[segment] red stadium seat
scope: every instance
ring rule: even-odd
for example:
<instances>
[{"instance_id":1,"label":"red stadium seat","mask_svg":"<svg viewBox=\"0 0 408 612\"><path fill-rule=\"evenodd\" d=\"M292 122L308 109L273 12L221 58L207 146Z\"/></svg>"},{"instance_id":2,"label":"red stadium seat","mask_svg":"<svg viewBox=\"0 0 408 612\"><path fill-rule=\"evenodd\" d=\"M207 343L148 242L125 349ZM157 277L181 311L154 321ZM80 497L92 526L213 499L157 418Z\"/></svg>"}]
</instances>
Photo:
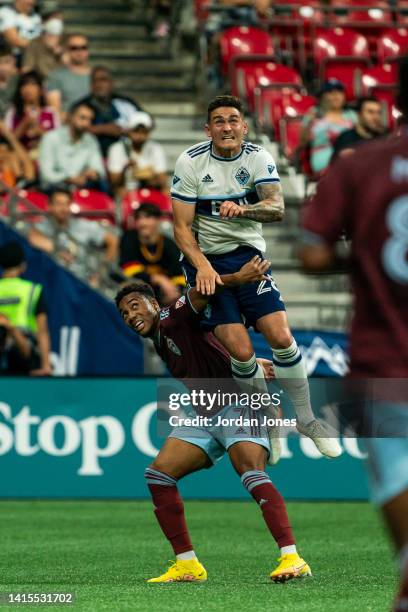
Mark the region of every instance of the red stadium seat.
<instances>
[{"instance_id":1,"label":"red stadium seat","mask_svg":"<svg viewBox=\"0 0 408 612\"><path fill-rule=\"evenodd\" d=\"M279 121L279 138L282 150L285 156L289 159L293 159L300 146L300 139L302 128L303 117L311 108L317 105L317 99L313 96L297 94L290 94L287 98L282 100L283 104L282 115Z\"/></svg>"},{"instance_id":2,"label":"red stadium seat","mask_svg":"<svg viewBox=\"0 0 408 612\"><path fill-rule=\"evenodd\" d=\"M154 204L162 211L164 219L170 219L172 214L171 198L167 195L159 191L145 188L142 189L128 192L123 198L121 204L121 216L122 224L125 229L132 229L133 213L139 208L141 204L146 203Z\"/></svg>"},{"instance_id":3,"label":"red stadium seat","mask_svg":"<svg viewBox=\"0 0 408 612\"><path fill-rule=\"evenodd\" d=\"M324 7L319 0L300 1L286 0L279 0L277 3L272 5L273 16L269 21L269 30L272 36L275 48L279 48L281 52L295 58L295 65L302 70L306 67L306 57L310 56L311 41L314 36L314 30L318 27L324 26L326 20Z\"/></svg>"},{"instance_id":4,"label":"red stadium seat","mask_svg":"<svg viewBox=\"0 0 408 612\"><path fill-rule=\"evenodd\" d=\"M288 88L283 88L280 90L271 90L267 88L258 88L256 91L257 107L257 117L261 125L271 131L275 139L280 141L280 121L282 117L294 117L303 116L310 108L316 104L316 100L313 96L305 95L298 91Z\"/></svg>"},{"instance_id":5,"label":"red stadium seat","mask_svg":"<svg viewBox=\"0 0 408 612\"><path fill-rule=\"evenodd\" d=\"M244 58L237 62L235 66L231 71L231 89L233 94L245 98L251 111L255 108L254 92L257 87L268 87L269 90L292 86L292 89L298 90L302 85L302 79L299 73L291 68L268 60L268 62Z\"/></svg>"},{"instance_id":6,"label":"red stadium seat","mask_svg":"<svg viewBox=\"0 0 408 612\"><path fill-rule=\"evenodd\" d=\"M407 25L408 23L408 0L397 0L396 7L396 21L398 25L403 26Z\"/></svg>"},{"instance_id":7,"label":"red stadium seat","mask_svg":"<svg viewBox=\"0 0 408 612\"><path fill-rule=\"evenodd\" d=\"M331 78L335 78L341 81L345 85L347 99L354 99L360 95L359 86L361 81L360 77L363 70L367 68L370 64L370 57L368 43L367 39L362 35L354 31L341 28L336 28L333 30L317 30L314 42L314 48L313 52L319 80L321 83L326 80Z\"/></svg>"},{"instance_id":8,"label":"red stadium seat","mask_svg":"<svg viewBox=\"0 0 408 612\"><path fill-rule=\"evenodd\" d=\"M96 220L102 220L114 225L116 218L116 209L115 202L109 196L104 193L92 190L85 189L81 189L73 193L73 200L71 206L71 210L73 214Z\"/></svg>"},{"instance_id":9,"label":"red stadium seat","mask_svg":"<svg viewBox=\"0 0 408 612\"><path fill-rule=\"evenodd\" d=\"M258 28L243 26L238 27L232 27L227 29L221 33L220 42L221 68L222 75L228 75L231 62L236 61L237 56L256 55L274 55L274 50L272 41L267 32Z\"/></svg>"},{"instance_id":10,"label":"red stadium seat","mask_svg":"<svg viewBox=\"0 0 408 612\"><path fill-rule=\"evenodd\" d=\"M29 191L21 189L16 192L20 199L18 199L15 205L15 213L18 217L23 219L28 222L34 222L39 220L48 209L48 199L46 195L39 192ZM2 198L2 205L0 208L1 214L7 216L11 212L9 204L9 200L13 196L9 193Z\"/></svg>"},{"instance_id":11,"label":"red stadium seat","mask_svg":"<svg viewBox=\"0 0 408 612\"><path fill-rule=\"evenodd\" d=\"M408 30L405 28L399 28L397 29L388 29L381 34L377 41L377 54L378 62L382 63L394 61L408 52Z\"/></svg>"}]
</instances>

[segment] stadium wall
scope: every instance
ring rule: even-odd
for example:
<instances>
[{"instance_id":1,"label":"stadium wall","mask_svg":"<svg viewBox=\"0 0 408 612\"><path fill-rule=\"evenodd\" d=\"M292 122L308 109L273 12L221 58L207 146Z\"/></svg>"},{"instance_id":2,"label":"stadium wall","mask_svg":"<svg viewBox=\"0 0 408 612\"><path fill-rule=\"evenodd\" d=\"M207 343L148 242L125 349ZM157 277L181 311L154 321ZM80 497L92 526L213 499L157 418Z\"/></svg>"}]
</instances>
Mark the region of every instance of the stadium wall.
<instances>
[{"instance_id":1,"label":"stadium wall","mask_svg":"<svg viewBox=\"0 0 408 612\"><path fill-rule=\"evenodd\" d=\"M150 462L163 442L158 436L156 422L157 395L156 380L151 378L129 379L30 379L4 378L0 381L0 458L2 469L0 498L146 498L147 494L143 476L144 469ZM268 469L272 479L287 499L334 500L367 498L367 486L363 464L364 453L358 440L352 438L341 439L344 454L333 462L320 456L309 440L293 435L285 442L283 457L276 467ZM247 494L225 456L214 468L188 477L181 484L182 493L189 498L247 498Z\"/></svg>"}]
</instances>

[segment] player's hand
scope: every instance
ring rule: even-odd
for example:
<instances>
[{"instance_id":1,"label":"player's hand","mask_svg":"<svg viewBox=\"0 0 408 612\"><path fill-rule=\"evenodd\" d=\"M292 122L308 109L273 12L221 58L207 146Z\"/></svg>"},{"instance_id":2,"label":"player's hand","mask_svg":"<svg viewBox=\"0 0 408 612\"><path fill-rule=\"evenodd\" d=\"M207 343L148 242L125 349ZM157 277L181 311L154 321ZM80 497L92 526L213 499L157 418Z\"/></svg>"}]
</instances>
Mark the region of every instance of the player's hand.
<instances>
[{"instance_id":1,"label":"player's hand","mask_svg":"<svg viewBox=\"0 0 408 612\"><path fill-rule=\"evenodd\" d=\"M231 201L224 201L220 207L220 218L234 218L238 217L242 214L243 208Z\"/></svg>"},{"instance_id":2,"label":"player's hand","mask_svg":"<svg viewBox=\"0 0 408 612\"><path fill-rule=\"evenodd\" d=\"M265 280L269 280L266 274L271 265L270 261L263 259L259 256L254 256L251 260L242 266L240 270L236 274L238 282L242 284L260 281Z\"/></svg>"},{"instance_id":3,"label":"player's hand","mask_svg":"<svg viewBox=\"0 0 408 612\"><path fill-rule=\"evenodd\" d=\"M265 380L268 381L275 378L275 374L273 364L273 362L267 359L261 358L257 358L257 363L262 367L264 374Z\"/></svg>"},{"instance_id":4,"label":"player's hand","mask_svg":"<svg viewBox=\"0 0 408 612\"><path fill-rule=\"evenodd\" d=\"M203 295L214 295L217 285L224 285L219 275L210 265L209 265L205 267L198 268L196 276L196 287L197 291Z\"/></svg>"}]
</instances>

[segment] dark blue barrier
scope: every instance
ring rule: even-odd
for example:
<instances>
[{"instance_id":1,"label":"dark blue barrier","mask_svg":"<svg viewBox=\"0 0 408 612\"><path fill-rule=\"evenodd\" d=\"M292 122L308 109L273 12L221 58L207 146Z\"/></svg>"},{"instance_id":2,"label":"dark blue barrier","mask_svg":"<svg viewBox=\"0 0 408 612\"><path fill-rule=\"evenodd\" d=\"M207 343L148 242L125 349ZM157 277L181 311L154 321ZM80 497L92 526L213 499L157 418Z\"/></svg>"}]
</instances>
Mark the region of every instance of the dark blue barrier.
<instances>
[{"instance_id":1,"label":"dark blue barrier","mask_svg":"<svg viewBox=\"0 0 408 612\"><path fill-rule=\"evenodd\" d=\"M17 239L22 245L26 254L28 264L25 278L42 284L48 307L48 317L52 347L52 358L55 374L72 376L77 375L139 375L143 373L143 349L141 341L132 331L125 327L114 305L105 298L58 265L44 253L32 247L16 233L0 222L0 244Z\"/></svg>"}]
</instances>

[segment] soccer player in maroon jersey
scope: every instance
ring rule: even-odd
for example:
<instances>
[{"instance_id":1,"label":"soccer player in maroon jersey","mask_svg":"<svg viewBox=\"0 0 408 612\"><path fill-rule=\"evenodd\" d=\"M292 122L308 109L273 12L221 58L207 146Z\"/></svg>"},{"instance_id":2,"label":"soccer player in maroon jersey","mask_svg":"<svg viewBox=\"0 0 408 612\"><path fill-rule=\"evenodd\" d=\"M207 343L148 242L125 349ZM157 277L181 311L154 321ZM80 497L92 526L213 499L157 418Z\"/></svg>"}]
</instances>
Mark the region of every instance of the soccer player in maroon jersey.
<instances>
[{"instance_id":1,"label":"soccer player in maroon jersey","mask_svg":"<svg viewBox=\"0 0 408 612\"><path fill-rule=\"evenodd\" d=\"M148 582L199 581L207 580L207 572L195 555L185 520L183 503L177 488L177 481L190 473L209 467L227 451L234 468L240 477L244 486L260 506L265 522L280 549L279 565L271 574L271 579L276 582L283 582L289 579L311 575L310 567L297 553L295 542L283 499L264 471L269 450L269 442L266 427L258 426L257 436L252 428L242 428L233 437L222 428L217 426L195 427L180 425L173 430L154 461L144 472L155 508L155 513L161 529L173 548L177 561L162 575ZM125 323L141 336L151 338L157 351L174 377L181 379L232 379L230 356L211 332L204 332L200 325L200 314L207 305L209 299L192 287L187 294L169 306L161 310L150 286L138 283L125 286L116 297L116 303ZM236 287L249 282L262 281L270 263L256 256L235 273L221 276L223 287ZM237 412L236 406L222 409L223 417Z\"/></svg>"},{"instance_id":2,"label":"soccer player in maroon jersey","mask_svg":"<svg viewBox=\"0 0 408 612\"><path fill-rule=\"evenodd\" d=\"M337 162L318 186L317 193L306 210L304 220L304 246L301 251L301 259L307 271L316 272L327 270L336 263L335 244L344 229L351 242L350 272L355 299L355 310L351 330L351 377L363 379L408 379L408 57L400 66L400 83L399 106L403 114L404 124L399 135L371 144L363 145L353 154ZM408 394L400 391L395 393L397 381L390 381L386 389L385 401L370 404L370 414L374 424L378 423L388 426L397 423L398 430L388 430L387 437L371 437L367 441L372 479L373 500L380 505L399 553L401 568L401 588L395 604L395 612L408 611ZM385 435L384 429L375 428L374 435ZM384 382L380 390L384 397Z\"/></svg>"}]
</instances>

